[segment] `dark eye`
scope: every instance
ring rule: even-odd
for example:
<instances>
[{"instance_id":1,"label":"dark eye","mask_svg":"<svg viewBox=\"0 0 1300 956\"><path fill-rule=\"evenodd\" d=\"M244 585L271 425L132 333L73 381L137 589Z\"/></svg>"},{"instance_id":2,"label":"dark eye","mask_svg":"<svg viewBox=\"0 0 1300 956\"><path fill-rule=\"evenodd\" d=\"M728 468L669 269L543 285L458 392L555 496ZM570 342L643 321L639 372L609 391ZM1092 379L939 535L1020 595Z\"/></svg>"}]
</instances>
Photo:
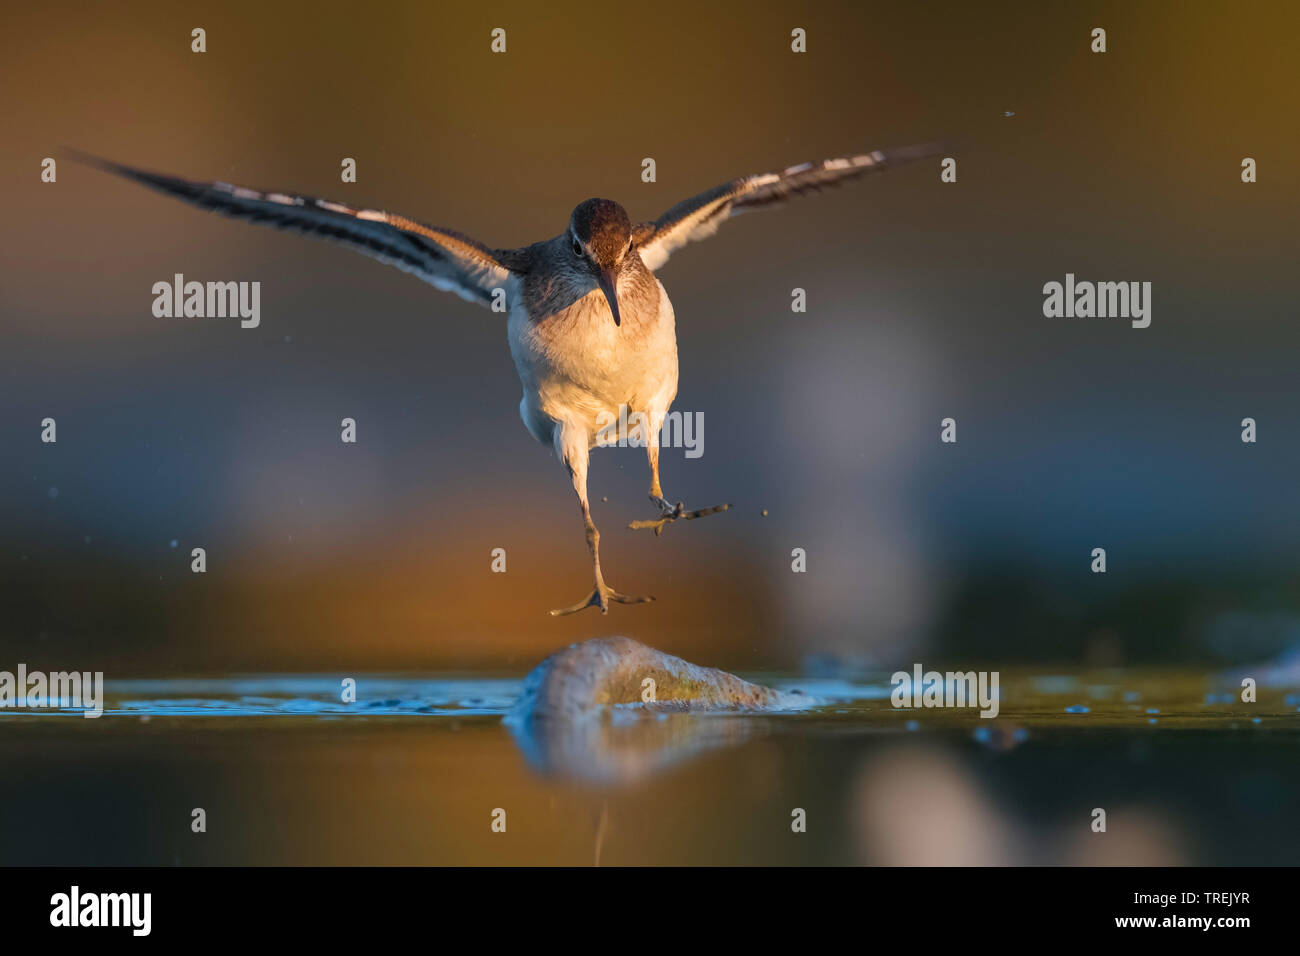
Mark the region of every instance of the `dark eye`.
<instances>
[{"instance_id":1,"label":"dark eye","mask_svg":"<svg viewBox=\"0 0 1300 956\"><path fill-rule=\"evenodd\" d=\"M583 249L581 244L575 237L573 240L572 248L575 255L580 258L583 256Z\"/></svg>"}]
</instances>

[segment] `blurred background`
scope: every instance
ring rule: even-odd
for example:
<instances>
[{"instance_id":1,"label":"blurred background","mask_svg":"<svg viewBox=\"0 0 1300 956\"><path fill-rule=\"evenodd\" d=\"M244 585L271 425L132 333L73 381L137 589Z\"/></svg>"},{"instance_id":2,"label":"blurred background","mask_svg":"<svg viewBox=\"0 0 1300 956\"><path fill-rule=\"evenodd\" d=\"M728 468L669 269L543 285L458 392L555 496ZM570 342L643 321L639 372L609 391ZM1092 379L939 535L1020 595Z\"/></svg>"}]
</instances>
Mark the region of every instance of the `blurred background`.
<instances>
[{"instance_id":1,"label":"blurred background","mask_svg":"<svg viewBox=\"0 0 1300 956\"><path fill-rule=\"evenodd\" d=\"M1295 508L1300 398L1294 371L1298 187L1296 109L1300 17L1292 4L828 4L747 3L745 15L703 4L567 5L135 4L129 9L53 2L5 9L0 315L0 660L138 676L253 670L524 669L570 641L619 631L671 652L735 669L795 668L816 660L891 665L929 652L962 661L1194 664L1265 659L1300 640L1300 509ZM656 605L550 620L545 610L575 601L591 583L578 513L564 469L523 430L503 319L346 250L215 217L62 160L55 184L40 182L41 160L70 145L147 168L382 207L509 247L557 234L581 199L615 197L639 220L730 178L830 156L941 139L958 161L958 182L942 185L936 167L913 167L727 224L714 239L679 252L659 274L676 305L682 367L677 409L705 415L704 456L664 452L665 493L694 507L734 501L730 514L641 537L624 526L650 514L641 449L596 452L590 486L608 580L622 591L655 593ZM1119 319L1045 319L1041 287L1070 271L1082 279L1151 281L1154 321L1142 331ZM262 323L153 317L151 286L172 278L261 281ZM357 444L339 442L341 418L357 419ZM191 548L207 549L207 574L189 572ZM1089 573L1092 548L1107 549L1108 573ZM339 182L341 158L357 159L358 182ZM1094 26L1109 31L1105 55L1088 50ZM507 549L508 573L490 573L491 549ZM489 52L492 28L507 29L507 54ZM42 418L57 419L58 444L40 442ZM939 442L943 417L957 419L957 444ZM1258 183L1239 181L1244 156L1258 160ZM1240 442L1242 418L1258 420L1258 443ZM808 53L790 53L792 28L807 30ZM790 573L794 547L808 552L808 573ZM192 28L207 30L207 53L190 52ZM640 182L642 158L657 160L657 183ZM807 290L807 314L790 312L793 288Z\"/></svg>"}]
</instances>

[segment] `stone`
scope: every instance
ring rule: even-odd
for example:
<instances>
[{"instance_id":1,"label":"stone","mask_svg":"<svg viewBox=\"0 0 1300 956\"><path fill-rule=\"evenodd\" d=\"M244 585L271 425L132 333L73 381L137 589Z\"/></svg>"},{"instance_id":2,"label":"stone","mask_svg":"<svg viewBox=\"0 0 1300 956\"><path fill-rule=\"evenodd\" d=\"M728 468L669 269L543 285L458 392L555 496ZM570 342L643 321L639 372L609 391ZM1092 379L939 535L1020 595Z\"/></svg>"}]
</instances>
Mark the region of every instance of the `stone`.
<instances>
[{"instance_id":1,"label":"stone","mask_svg":"<svg viewBox=\"0 0 1300 956\"><path fill-rule=\"evenodd\" d=\"M548 718L575 720L597 715L613 708L638 709L653 712L761 712L807 708L809 701L805 695L782 692L746 681L721 670L699 666L649 647L624 636L600 638L573 645L547 658L526 677L523 694L506 719L513 723Z\"/></svg>"}]
</instances>

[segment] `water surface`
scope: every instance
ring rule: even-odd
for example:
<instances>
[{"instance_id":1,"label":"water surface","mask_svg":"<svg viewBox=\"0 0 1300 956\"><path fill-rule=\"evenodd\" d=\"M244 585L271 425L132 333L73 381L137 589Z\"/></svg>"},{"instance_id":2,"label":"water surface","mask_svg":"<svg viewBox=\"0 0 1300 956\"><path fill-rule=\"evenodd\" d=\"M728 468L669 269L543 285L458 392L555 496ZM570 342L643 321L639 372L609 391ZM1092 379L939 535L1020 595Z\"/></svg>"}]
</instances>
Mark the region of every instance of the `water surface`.
<instances>
[{"instance_id":1,"label":"water surface","mask_svg":"<svg viewBox=\"0 0 1300 956\"><path fill-rule=\"evenodd\" d=\"M1300 860L1300 698L1295 687L1263 686L1257 703L1240 702L1235 682L1193 672L1003 672L999 717L981 720L977 710L894 708L886 674L849 681L747 673L749 679L808 695L815 705L802 712L764 715L612 714L583 727L559 730L544 739L506 727L502 719L522 687L522 676L360 675L355 703L343 703L335 674L105 682L105 716L6 712L0 718L0 750L10 771L0 779L0 862L7 864L291 864L1044 863L1294 863ZM207 833L190 830L195 807L207 812ZM1106 833L1091 830L1096 808L1107 811ZM490 829L496 810L506 811L506 833ZM790 828L799 810L807 821L805 833Z\"/></svg>"}]
</instances>

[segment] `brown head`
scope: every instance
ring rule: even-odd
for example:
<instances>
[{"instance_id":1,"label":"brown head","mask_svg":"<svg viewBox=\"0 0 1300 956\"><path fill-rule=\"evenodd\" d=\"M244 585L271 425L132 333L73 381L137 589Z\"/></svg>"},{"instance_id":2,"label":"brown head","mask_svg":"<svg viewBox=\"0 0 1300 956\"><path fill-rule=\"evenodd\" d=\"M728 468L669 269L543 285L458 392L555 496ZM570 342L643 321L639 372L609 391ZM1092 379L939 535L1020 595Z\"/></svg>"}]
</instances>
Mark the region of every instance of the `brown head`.
<instances>
[{"instance_id":1,"label":"brown head","mask_svg":"<svg viewBox=\"0 0 1300 956\"><path fill-rule=\"evenodd\" d=\"M630 219L622 206L614 201L603 199L589 199L578 205L571 215L568 239L573 253L592 273L607 300L616 326L621 322L616 292L617 278L632 247Z\"/></svg>"}]
</instances>

